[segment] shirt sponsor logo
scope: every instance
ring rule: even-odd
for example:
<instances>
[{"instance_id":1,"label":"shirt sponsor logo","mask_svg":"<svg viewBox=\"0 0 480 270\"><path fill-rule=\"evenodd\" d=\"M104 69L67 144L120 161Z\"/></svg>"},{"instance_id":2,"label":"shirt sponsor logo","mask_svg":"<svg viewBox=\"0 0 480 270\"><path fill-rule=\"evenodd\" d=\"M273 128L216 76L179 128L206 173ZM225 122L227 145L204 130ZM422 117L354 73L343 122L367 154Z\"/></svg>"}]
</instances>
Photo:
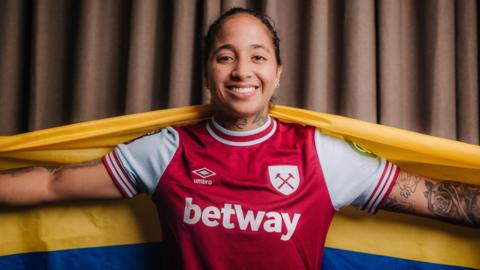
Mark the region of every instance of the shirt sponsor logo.
<instances>
[{"instance_id":1,"label":"shirt sponsor logo","mask_svg":"<svg viewBox=\"0 0 480 270\"><path fill-rule=\"evenodd\" d=\"M300 213L294 213L292 218L289 213L282 213L274 211L258 211L248 210L245 212L241 204L237 204L225 203L221 209L214 206L208 206L203 209L198 205L193 203L193 199L190 197L185 198L184 223L193 225L201 222L204 226L213 227L222 226L227 229L231 229L238 228L243 231L257 231L262 230L268 233L276 233L280 234L280 239L284 241L288 241L294 233L301 215Z\"/></svg>"},{"instance_id":2,"label":"shirt sponsor logo","mask_svg":"<svg viewBox=\"0 0 480 270\"><path fill-rule=\"evenodd\" d=\"M213 183L212 179L207 179L216 175L216 173L209 169L205 167L203 168L197 169L192 171L193 174L200 177L201 178L196 178L194 177L192 181L197 184L210 185L214 184Z\"/></svg>"},{"instance_id":3,"label":"shirt sponsor logo","mask_svg":"<svg viewBox=\"0 0 480 270\"><path fill-rule=\"evenodd\" d=\"M298 167L293 165L277 165L275 166L269 166L268 168L270 181L273 187L278 191L285 195L289 195L296 191L298 187L300 182L300 178L299 174Z\"/></svg>"}]
</instances>

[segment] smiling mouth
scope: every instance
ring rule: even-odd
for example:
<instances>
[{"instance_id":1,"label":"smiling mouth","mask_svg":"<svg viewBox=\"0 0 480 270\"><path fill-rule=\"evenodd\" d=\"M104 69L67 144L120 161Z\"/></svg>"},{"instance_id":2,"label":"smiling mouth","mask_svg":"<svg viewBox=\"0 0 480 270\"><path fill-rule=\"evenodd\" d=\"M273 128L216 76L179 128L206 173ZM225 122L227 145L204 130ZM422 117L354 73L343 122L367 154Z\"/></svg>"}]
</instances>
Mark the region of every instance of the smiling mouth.
<instances>
[{"instance_id":1,"label":"smiling mouth","mask_svg":"<svg viewBox=\"0 0 480 270\"><path fill-rule=\"evenodd\" d=\"M242 93L249 94L247 93L252 93L257 89L254 87L246 87L242 88L238 87L231 87L228 89L235 93Z\"/></svg>"},{"instance_id":2,"label":"smiling mouth","mask_svg":"<svg viewBox=\"0 0 480 270\"><path fill-rule=\"evenodd\" d=\"M250 85L240 86L231 85L226 87L227 89L236 94L251 94L255 92L255 91L258 87L254 85Z\"/></svg>"}]
</instances>

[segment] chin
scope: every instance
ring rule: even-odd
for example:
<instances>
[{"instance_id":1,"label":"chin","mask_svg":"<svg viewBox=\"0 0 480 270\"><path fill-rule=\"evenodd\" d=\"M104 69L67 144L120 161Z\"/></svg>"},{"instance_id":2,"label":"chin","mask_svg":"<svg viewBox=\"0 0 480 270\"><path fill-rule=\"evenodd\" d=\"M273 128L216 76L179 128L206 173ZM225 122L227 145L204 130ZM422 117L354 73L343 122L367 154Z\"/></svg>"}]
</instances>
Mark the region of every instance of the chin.
<instances>
[{"instance_id":1,"label":"chin","mask_svg":"<svg viewBox=\"0 0 480 270\"><path fill-rule=\"evenodd\" d=\"M244 107L240 108L233 109L230 111L232 116L237 118L241 118L254 117L258 115L260 113L264 111L264 109L262 108L247 108Z\"/></svg>"},{"instance_id":2,"label":"chin","mask_svg":"<svg viewBox=\"0 0 480 270\"><path fill-rule=\"evenodd\" d=\"M239 118L252 117L257 115L264 110L264 106L262 109L258 106L246 105L237 104L236 106L232 106L223 111L225 112L224 113L232 117Z\"/></svg>"}]
</instances>

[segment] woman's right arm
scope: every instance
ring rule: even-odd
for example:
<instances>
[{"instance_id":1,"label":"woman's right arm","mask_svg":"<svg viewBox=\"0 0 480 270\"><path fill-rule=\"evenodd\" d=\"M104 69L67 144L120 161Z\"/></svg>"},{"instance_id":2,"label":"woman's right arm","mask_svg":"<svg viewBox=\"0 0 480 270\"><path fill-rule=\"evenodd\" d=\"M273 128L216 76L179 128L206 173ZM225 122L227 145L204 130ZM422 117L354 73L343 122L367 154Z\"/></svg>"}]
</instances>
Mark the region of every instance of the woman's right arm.
<instances>
[{"instance_id":1,"label":"woman's right arm","mask_svg":"<svg viewBox=\"0 0 480 270\"><path fill-rule=\"evenodd\" d=\"M11 206L25 206L70 200L118 199L122 198L122 195L113 182L101 160L99 159L86 162L56 167L34 167L4 171L0 171L0 205Z\"/></svg>"}]
</instances>

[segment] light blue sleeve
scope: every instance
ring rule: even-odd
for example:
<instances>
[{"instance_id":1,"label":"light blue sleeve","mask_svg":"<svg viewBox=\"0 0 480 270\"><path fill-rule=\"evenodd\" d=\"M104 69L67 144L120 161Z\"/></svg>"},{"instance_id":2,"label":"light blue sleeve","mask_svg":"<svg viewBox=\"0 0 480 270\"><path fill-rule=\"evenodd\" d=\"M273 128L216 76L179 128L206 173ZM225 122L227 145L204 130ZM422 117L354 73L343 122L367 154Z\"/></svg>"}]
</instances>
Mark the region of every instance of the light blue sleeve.
<instances>
[{"instance_id":1,"label":"light blue sleeve","mask_svg":"<svg viewBox=\"0 0 480 270\"><path fill-rule=\"evenodd\" d=\"M106 155L103 159L107 169L113 180L122 193L127 197L132 197L139 193L146 193L150 196L154 193L159 181L173 157L179 146L179 136L177 131L170 126L156 133L148 134L128 143L118 145L114 151Z\"/></svg>"},{"instance_id":2,"label":"light blue sleeve","mask_svg":"<svg viewBox=\"0 0 480 270\"><path fill-rule=\"evenodd\" d=\"M376 212L381 202L388 194L395 181L398 174L398 167L386 160L378 157L364 150L352 143L330 136L325 135L317 130L315 134L315 145L331 200L335 209L339 209L350 204L356 207L369 212Z\"/></svg>"}]
</instances>

